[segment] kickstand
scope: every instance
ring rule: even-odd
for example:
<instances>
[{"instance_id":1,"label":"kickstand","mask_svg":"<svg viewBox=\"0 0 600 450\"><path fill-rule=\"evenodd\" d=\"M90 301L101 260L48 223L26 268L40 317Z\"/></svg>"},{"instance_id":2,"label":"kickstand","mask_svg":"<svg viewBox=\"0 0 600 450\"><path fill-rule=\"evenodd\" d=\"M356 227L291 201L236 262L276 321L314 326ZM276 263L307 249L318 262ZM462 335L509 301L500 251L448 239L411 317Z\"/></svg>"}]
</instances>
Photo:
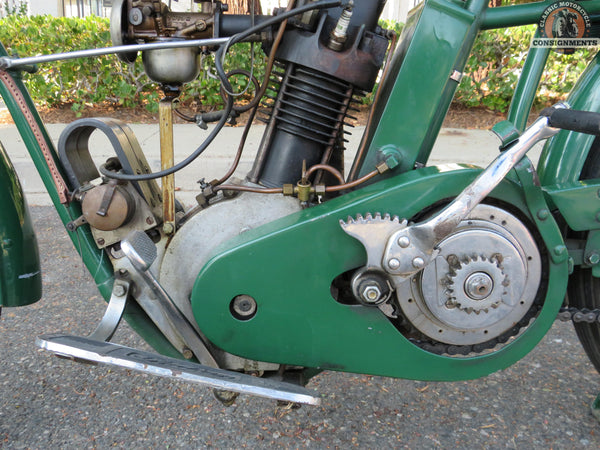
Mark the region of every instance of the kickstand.
<instances>
[{"instance_id":1,"label":"kickstand","mask_svg":"<svg viewBox=\"0 0 600 450\"><path fill-rule=\"evenodd\" d=\"M100 341L108 342L113 336L119 324L125 309L131 284L129 280L124 277L116 274L110 300L104 315L101 321L93 333L89 337L90 339Z\"/></svg>"}]
</instances>

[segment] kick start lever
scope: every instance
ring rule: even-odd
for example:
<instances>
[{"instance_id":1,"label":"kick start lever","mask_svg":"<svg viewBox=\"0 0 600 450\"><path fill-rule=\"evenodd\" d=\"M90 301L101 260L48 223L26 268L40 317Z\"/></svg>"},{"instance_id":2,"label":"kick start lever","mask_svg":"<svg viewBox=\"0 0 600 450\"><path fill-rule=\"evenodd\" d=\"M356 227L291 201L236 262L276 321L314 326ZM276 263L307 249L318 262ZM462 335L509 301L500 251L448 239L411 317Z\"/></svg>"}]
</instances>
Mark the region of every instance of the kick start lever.
<instances>
[{"instance_id":1,"label":"kick start lever","mask_svg":"<svg viewBox=\"0 0 600 450\"><path fill-rule=\"evenodd\" d=\"M440 212L428 220L414 225L406 226L406 221L397 221L387 228L385 249L381 252L383 242L373 243L373 239L383 239L383 233L374 233L371 221L351 220L347 222L340 221L343 229L350 235L361 241L367 251L370 268L381 268L394 277L395 281L404 281L428 265L437 254L436 245L456 229L462 220L494 189L537 142L552 137L560 130L550 125L549 116L540 116L523 134L495 159L492 163L447 206ZM559 104L554 107L555 111L568 108L567 104ZM381 267L373 267L376 261L381 263ZM375 251L380 254L369 254Z\"/></svg>"}]
</instances>

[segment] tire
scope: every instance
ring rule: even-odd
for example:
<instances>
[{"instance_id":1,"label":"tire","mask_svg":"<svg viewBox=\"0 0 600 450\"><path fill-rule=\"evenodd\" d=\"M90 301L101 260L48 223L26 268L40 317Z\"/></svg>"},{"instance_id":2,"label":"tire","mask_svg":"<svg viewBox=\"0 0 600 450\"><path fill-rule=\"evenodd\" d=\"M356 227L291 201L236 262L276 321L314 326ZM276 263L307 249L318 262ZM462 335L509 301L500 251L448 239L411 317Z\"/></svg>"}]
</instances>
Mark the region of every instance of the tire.
<instances>
[{"instance_id":1,"label":"tire","mask_svg":"<svg viewBox=\"0 0 600 450\"><path fill-rule=\"evenodd\" d=\"M568 302L570 306L580 309L585 308L592 310L600 307L600 278L593 277L591 268L584 269L580 266L576 266L570 278L567 290ZM588 357L598 372L600 372L600 323L577 323L573 322L578 337ZM591 147L583 168L580 179L583 180L587 179L600 178L600 138L596 138ZM586 237L586 235L580 237Z\"/></svg>"}]
</instances>

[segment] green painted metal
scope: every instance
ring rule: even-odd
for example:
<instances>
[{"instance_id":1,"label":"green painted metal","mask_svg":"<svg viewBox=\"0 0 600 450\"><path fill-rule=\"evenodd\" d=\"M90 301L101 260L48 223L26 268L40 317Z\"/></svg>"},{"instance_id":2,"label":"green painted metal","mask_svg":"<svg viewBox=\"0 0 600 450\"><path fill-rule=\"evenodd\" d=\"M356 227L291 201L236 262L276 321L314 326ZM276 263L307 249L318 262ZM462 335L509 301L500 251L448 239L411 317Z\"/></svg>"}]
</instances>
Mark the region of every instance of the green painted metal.
<instances>
[{"instance_id":1,"label":"green painted metal","mask_svg":"<svg viewBox=\"0 0 600 450\"><path fill-rule=\"evenodd\" d=\"M592 267L592 273L594 277L600 277L600 229L589 231L585 245L582 253L581 264L585 267Z\"/></svg>"},{"instance_id":2,"label":"green painted metal","mask_svg":"<svg viewBox=\"0 0 600 450\"><path fill-rule=\"evenodd\" d=\"M17 104L4 85L0 82L0 93L20 133L37 170L47 190L63 224L67 223L80 216L81 212L78 204L61 205L56 188L40 147L32 131ZM97 248L90 230L88 226L82 226L75 232L67 232L70 238L95 282L103 298L108 301L110 297L114 279L112 266L108 257L104 251ZM182 357L169 343L137 304L130 302L127 307L124 317L134 330L156 350L163 354L174 357ZM64 171L56 153L54 146L41 120L33 102L18 73L14 73L15 82L22 93L37 123L41 128L43 136L49 147L60 171L64 176ZM6 48L0 43L0 56L7 56ZM0 190L0 196L5 196L8 192Z\"/></svg>"},{"instance_id":3,"label":"green painted metal","mask_svg":"<svg viewBox=\"0 0 600 450\"><path fill-rule=\"evenodd\" d=\"M42 292L42 281L37 243L33 229L27 204L19 181L4 147L0 142L0 289L0 306L10 307L28 305L40 300Z\"/></svg>"},{"instance_id":4,"label":"green painted metal","mask_svg":"<svg viewBox=\"0 0 600 450\"><path fill-rule=\"evenodd\" d=\"M525 25L538 23L543 12L550 4L554 3L554 1L547 1L543 2L539 2L501 7L490 8L485 11L481 25L482 29L491 29ZM597 14L600 12L600 0L582 2L582 5L590 15Z\"/></svg>"},{"instance_id":5,"label":"green painted metal","mask_svg":"<svg viewBox=\"0 0 600 450\"><path fill-rule=\"evenodd\" d=\"M382 100L374 115L374 123L378 124L365 138L368 143L368 150L359 172L361 176L373 170L376 164L377 150L393 144L403 155L401 167L396 168L395 172L413 169L416 161L426 162L458 83L449 77L454 70L462 71L476 34L475 15L455 4L441 0L428 0L415 10L408 20L387 78L382 84ZM433 63L435 70L430 69Z\"/></svg>"},{"instance_id":6,"label":"green painted metal","mask_svg":"<svg viewBox=\"0 0 600 450\"><path fill-rule=\"evenodd\" d=\"M335 301L330 293L331 281L340 274L363 265L367 261L363 246L342 231L338 221L350 215L381 212L409 218L438 201L456 195L479 173L478 169L453 166L443 168L433 167L407 172L248 232L224 244L199 275L192 293L192 303L197 323L212 342L229 352L249 358L317 368L426 380L455 380L475 378L509 366L530 351L549 329L564 298L568 273L567 261L548 264L548 287L544 307L535 321L509 345L491 354L470 358L454 358L435 355L420 349L405 339L377 308L344 305ZM231 299L244 293L255 298L258 304L258 312L251 320L241 321L234 318L229 309ZM492 194L526 212L527 207L519 185L506 180ZM552 245L562 239L556 228L545 226L539 231L545 241ZM550 215L546 220L554 222Z\"/></svg>"},{"instance_id":7,"label":"green painted metal","mask_svg":"<svg viewBox=\"0 0 600 450\"><path fill-rule=\"evenodd\" d=\"M532 213L531 218L533 219L538 230L544 231L546 248L551 260L556 264L560 264L568 260L569 255L561 231L550 213L542 190L537 183L537 177L533 165L528 157L524 157L515 167L514 170L522 187L528 210Z\"/></svg>"},{"instance_id":8,"label":"green painted metal","mask_svg":"<svg viewBox=\"0 0 600 450\"><path fill-rule=\"evenodd\" d=\"M510 143L518 139L521 133L519 131L511 121L507 120L496 123L491 130L500 138L501 142L501 147L505 147Z\"/></svg>"},{"instance_id":9,"label":"green painted metal","mask_svg":"<svg viewBox=\"0 0 600 450\"><path fill-rule=\"evenodd\" d=\"M515 90L511 103L507 117L508 121L512 122L519 131L523 132L526 126L529 114L531 110L539 84L550 50L549 48L530 48ZM539 29L534 35L539 37Z\"/></svg>"},{"instance_id":10,"label":"green painted metal","mask_svg":"<svg viewBox=\"0 0 600 450\"><path fill-rule=\"evenodd\" d=\"M559 189L563 186L570 186L577 182L592 143L594 140L594 136L573 132L561 131L546 144L540 158L537 168L541 185L552 190ZM586 69L578 81L569 97L568 102L573 109L600 112L600 54L598 54Z\"/></svg>"},{"instance_id":11,"label":"green painted metal","mask_svg":"<svg viewBox=\"0 0 600 450\"><path fill-rule=\"evenodd\" d=\"M600 227L600 198L599 196L600 184L597 180L586 180L563 185L547 187L544 188L546 194L558 209L566 222L573 231L583 231L595 229Z\"/></svg>"}]
</instances>

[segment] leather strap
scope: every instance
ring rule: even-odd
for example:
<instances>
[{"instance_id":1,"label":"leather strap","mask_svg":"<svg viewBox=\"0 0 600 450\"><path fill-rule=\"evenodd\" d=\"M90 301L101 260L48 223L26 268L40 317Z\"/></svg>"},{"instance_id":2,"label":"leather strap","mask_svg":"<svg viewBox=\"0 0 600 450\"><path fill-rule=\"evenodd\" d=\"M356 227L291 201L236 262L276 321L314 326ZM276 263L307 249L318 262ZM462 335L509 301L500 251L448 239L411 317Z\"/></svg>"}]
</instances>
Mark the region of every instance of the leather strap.
<instances>
[{"instance_id":1,"label":"leather strap","mask_svg":"<svg viewBox=\"0 0 600 450\"><path fill-rule=\"evenodd\" d=\"M68 188L58 169L51 150L38 123L26 102L25 98L12 77L8 72L0 70L0 79L15 100L17 104L34 135L49 169L57 191L61 204L69 204Z\"/></svg>"}]
</instances>

